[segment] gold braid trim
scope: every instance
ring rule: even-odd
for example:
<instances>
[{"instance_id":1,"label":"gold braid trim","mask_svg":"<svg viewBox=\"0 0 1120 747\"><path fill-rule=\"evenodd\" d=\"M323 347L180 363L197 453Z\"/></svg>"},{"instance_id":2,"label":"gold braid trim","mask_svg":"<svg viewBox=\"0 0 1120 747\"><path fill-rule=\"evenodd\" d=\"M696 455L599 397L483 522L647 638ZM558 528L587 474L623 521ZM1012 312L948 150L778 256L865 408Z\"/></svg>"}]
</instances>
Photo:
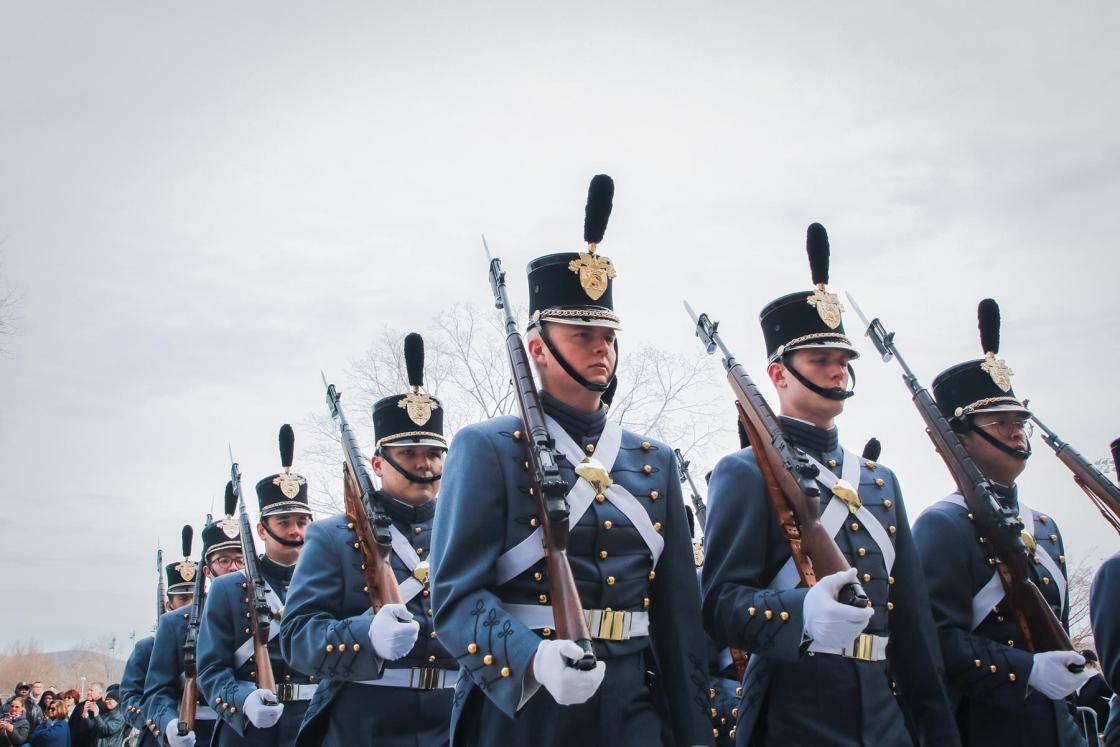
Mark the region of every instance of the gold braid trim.
<instances>
[{"instance_id":1,"label":"gold braid trim","mask_svg":"<svg viewBox=\"0 0 1120 747\"><path fill-rule=\"evenodd\" d=\"M1012 397L995 397L982 399L969 404L962 408L962 414L970 414L976 410L981 409L989 405L1007 403L1014 404L1023 407L1022 403Z\"/></svg>"},{"instance_id":2,"label":"gold braid trim","mask_svg":"<svg viewBox=\"0 0 1120 747\"><path fill-rule=\"evenodd\" d=\"M438 433L422 431L411 431L393 434L380 439L376 442L375 447L379 447L382 445L392 445L390 441L394 440L412 437L426 437L435 438L446 445L446 438Z\"/></svg>"},{"instance_id":3,"label":"gold braid trim","mask_svg":"<svg viewBox=\"0 0 1120 747\"><path fill-rule=\"evenodd\" d=\"M795 346L804 342L821 339L831 339L851 346L851 341L844 335L837 333L832 332L828 333L814 333L795 338L780 346L776 351L779 356Z\"/></svg>"},{"instance_id":4,"label":"gold braid trim","mask_svg":"<svg viewBox=\"0 0 1120 747\"><path fill-rule=\"evenodd\" d=\"M617 323L621 321L617 315L606 311L596 310L549 309L539 313L540 320L546 320L551 317L560 318L588 318L603 319Z\"/></svg>"}]
</instances>

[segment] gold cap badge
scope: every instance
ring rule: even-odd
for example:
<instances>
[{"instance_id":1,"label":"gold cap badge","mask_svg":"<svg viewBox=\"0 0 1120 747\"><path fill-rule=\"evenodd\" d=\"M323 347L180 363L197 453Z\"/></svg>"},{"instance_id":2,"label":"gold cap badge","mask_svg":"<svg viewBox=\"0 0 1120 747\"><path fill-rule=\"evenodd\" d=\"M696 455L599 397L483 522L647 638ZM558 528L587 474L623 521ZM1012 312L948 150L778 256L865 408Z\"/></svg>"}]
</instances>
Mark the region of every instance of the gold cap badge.
<instances>
[{"instance_id":1,"label":"gold cap badge","mask_svg":"<svg viewBox=\"0 0 1120 747\"><path fill-rule=\"evenodd\" d=\"M306 484L306 480L302 476L291 473L289 467L285 467L282 472L275 477L272 481L273 484L279 487L284 496L290 499L294 499L298 496L301 486Z\"/></svg>"},{"instance_id":2,"label":"gold cap badge","mask_svg":"<svg viewBox=\"0 0 1120 747\"><path fill-rule=\"evenodd\" d=\"M218 525L226 536L231 539L239 537L239 521L232 516L226 516L225 518L218 522Z\"/></svg>"},{"instance_id":3,"label":"gold cap badge","mask_svg":"<svg viewBox=\"0 0 1120 747\"><path fill-rule=\"evenodd\" d=\"M591 300L598 300L605 293L609 286L609 281L617 276L616 272L610 259L595 254L595 246L590 244L587 252L581 252L578 259L569 262L569 269L573 272L578 274L581 286Z\"/></svg>"},{"instance_id":4,"label":"gold cap badge","mask_svg":"<svg viewBox=\"0 0 1120 747\"><path fill-rule=\"evenodd\" d=\"M985 359L981 364L981 369L989 374L993 381L1000 390L1007 393L1011 388L1011 382L1010 378L1014 372L1009 368L1004 360L996 358L994 352L987 352Z\"/></svg>"},{"instance_id":5,"label":"gold cap badge","mask_svg":"<svg viewBox=\"0 0 1120 747\"><path fill-rule=\"evenodd\" d=\"M398 401L398 407L406 410L409 417L416 425L421 426L427 423L430 419L433 411L439 408L438 402L428 394L421 391L419 387L413 386L411 391Z\"/></svg>"},{"instance_id":6,"label":"gold cap badge","mask_svg":"<svg viewBox=\"0 0 1120 747\"><path fill-rule=\"evenodd\" d=\"M175 566L175 569L185 582L190 582L195 578L197 570L197 563L191 560L186 559Z\"/></svg>"},{"instance_id":7,"label":"gold cap badge","mask_svg":"<svg viewBox=\"0 0 1120 747\"><path fill-rule=\"evenodd\" d=\"M844 310L838 299L837 295L826 291L824 283L818 283L815 287L813 293L806 299L808 304L815 307L820 317L831 330L840 327L841 314Z\"/></svg>"}]
</instances>

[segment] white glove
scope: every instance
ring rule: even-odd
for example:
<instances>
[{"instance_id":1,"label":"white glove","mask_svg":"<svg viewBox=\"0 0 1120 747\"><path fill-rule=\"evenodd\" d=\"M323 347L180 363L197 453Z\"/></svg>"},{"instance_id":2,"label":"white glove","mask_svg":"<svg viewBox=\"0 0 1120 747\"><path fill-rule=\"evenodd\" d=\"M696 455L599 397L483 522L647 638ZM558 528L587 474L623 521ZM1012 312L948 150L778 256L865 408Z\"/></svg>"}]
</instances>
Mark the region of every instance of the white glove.
<instances>
[{"instance_id":1,"label":"white glove","mask_svg":"<svg viewBox=\"0 0 1120 747\"><path fill-rule=\"evenodd\" d=\"M185 736L179 736L178 731L179 719L174 719L168 723L164 736L165 736L170 747L194 747L196 738L193 731L188 732Z\"/></svg>"},{"instance_id":2,"label":"white glove","mask_svg":"<svg viewBox=\"0 0 1120 747\"><path fill-rule=\"evenodd\" d=\"M1080 654L1070 651L1049 651L1034 654L1032 668L1028 681L1029 686L1052 700L1062 699L1080 689L1097 672L1087 667L1080 673L1069 672L1068 666L1072 664L1085 665L1085 659Z\"/></svg>"},{"instance_id":3,"label":"white glove","mask_svg":"<svg viewBox=\"0 0 1120 747\"><path fill-rule=\"evenodd\" d=\"M259 729L265 729L273 727L280 719L284 710L284 706L278 702L276 694L269 689L256 689L247 696L242 707L243 712L252 725Z\"/></svg>"},{"instance_id":4,"label":"white glove","mask_svg":"<svg viewBox=\"0 0 1120 747\"><path fill-rule=\"evenodd\" d=\"M558 704L566 706L584 703L597 691L605 674L605 663L600 660L592 670L584 671L571 666L571 662L579 660L583 655L583 651L575 642L568 640L542 640L538 646L533 662L533 677L548 690Z\"/></svg>"},{"instance_id":5,"label":"white glove","mask_svg":"<svg viewBox=\"0 0 1120 747\"><path fill-rule=\"evenodd\" d=\"M824 647L835 648L850 646L861 633L874 614L871 607L857 608L837 601L838 592L846 585L857 581L855 568L832 574L821 579L806 594L803 607L804 623L804 634Z\"/></svg>"},{"instance_id":6,"label":"white glove","mask_svg":"<svg viewBox=\"0 0 1120 747\"><path fill-rule=\"evenodd\" d=\"M405 656L415 644L419 631L419 625L404 604L387 604L382 607L375 616L370 626L369 635L374 650L380 658L392 661Z\"/></svg>"}]
</instances>

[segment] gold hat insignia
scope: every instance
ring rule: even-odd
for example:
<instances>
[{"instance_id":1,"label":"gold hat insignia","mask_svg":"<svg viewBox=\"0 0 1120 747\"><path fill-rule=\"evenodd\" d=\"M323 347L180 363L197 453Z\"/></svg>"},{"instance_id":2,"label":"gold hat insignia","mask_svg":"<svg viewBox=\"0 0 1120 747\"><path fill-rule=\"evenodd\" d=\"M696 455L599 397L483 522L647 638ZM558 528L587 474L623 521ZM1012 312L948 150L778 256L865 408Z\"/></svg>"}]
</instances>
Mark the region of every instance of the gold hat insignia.
<instances>
[{"instance_id":1,"label":"gold hat insignia","mask_svg":"<svg viewBox=\"0 0 1120 747\"><path fill-rule=\"evenodd\" d=\"M600 462L590 457L586 457L582 462L575 466L575 473L588 482L595 488L597 493L603 493L614 483L609 473Z\"/></svg>"},{"instance_id":2,"label":"gold hat insignia","mask_svg":"<svg viewBox=\"0 0 1120 747\"><path fill-rule=\"evenodd\" d=\"M180 577L186 582L190 582L195 578L198 564L191 560L186 559L175 566L175 570L179 573Z\"/></svg>"},{"instance_id":3,"label":"gold hat insignia","mask_svg":"<svg viewBox=\"0 0 1120 747\"><path fill-rule=\"evenodd\" d=\"M826 291L824 284L817 284L812 294L807 299L807 303L816 309L820 317L831 330L840 327L841 313L845 310L839 301L837 295Z\"/></svg>"},{"instance_id":4,"label":"gold hat insignia","mask_svg":"<svg viewBox=\"0 0 1120 747\"><path fill-rule=\"evenodd\" d=\"M225 518L218 522L218 525L226 536L231 539L239 537L239 524L238 520L231 516L226 516Z\"/></svg>"},{"instance_id":5,"label":"gold hat insignia","mask_svg":"<svg viewBox=\"0 0 1120 747\"><path fill-rule=\"evenodd\" d=\"M1010 377L1014 374L1003 359L996 359L994 353L988 352L985 359L981 364L981 369L989 374L993 381L1000 390L1007 393L1011 388L1011 384Z\"/></svg>"},{"instance_id":6,"label":"gold hat insignia","mask_svg":"<svg viewBox=\"0 0 1120 747\"><path fill-rule=\"evenodd\" d=\"M290 499L294 499L298 496L301 486L306 484L306 479L299 475L291 473L289 468L284 468L284 471L272 480L273 484L279 487L283 495Z\"/></svg>"},{"instance_id":7,"label":"gold hat insignia","mask_svg":"<svg viewBox=\"0 0 1120 747\"><path fill-rule=\"evenodd\" d=\"M418 387L414 387L405 397L398 401L398 407L406 410L409 417L415 424L421 426L427 423L430 419L433 411L439 408L438 402L427 393L420 391Z\"/></svg>"},{"instance_id":8,"label":"gold hat insignia","mask_svg":"<svg viewBox=\"0 0 1120 747\"><path fill-rule=\"evenodd\" d=\"M591 300L597 300L605 293L609 286L609 280L615 278L617 274L610 259L594 254L594 247L592 244L587 252L581 252L578 259L569 262L569 269L573 272L578 274L581 286Z\"/></svg>"}]
</instances>

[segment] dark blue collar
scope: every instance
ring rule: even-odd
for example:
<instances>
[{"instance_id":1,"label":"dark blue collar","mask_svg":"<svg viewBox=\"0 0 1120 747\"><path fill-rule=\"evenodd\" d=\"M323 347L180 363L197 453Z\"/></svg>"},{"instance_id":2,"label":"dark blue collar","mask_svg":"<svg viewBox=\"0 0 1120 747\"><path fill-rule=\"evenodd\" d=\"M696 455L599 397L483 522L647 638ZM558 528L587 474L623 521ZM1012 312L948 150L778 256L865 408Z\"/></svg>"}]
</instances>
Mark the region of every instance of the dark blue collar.
<instances>
[{"instance_id":1,"label":"dark blue collar","mask_svg":"<svg viewBox=\"0 0 1120 747\"><path fill-rule=\"evenodd\" d=\"M277 583L282 587L289 585L295 569L295 565L287 566L276 562L266 555L261 557L259 563L261 571L272 588L277 591Z\"/></svg>"},{"instance_id":2,"label":"dark blue collar","mask_svg":"<svg viewBox=\"0 0 1120 747\"><path fill-rule=\"evenodd\" d=\"M605 425L607 415L606 409L600 406L598 410L590 412L580 410L564 403L545 391L540 391L540 398L544 412L557 421L573 440L580 444L587 442L595 442L601 434Z\"/></svg>"},{"instance_id":3,"label":"dark blue collar","mask_svg":"<svg viewBox=\"0 0 1120 747\"><path fill-rule=\"evenodd\" d=\"M829 429L824 429L807 422L786 416L779 417L782 430L785 434L796 446L818 454L823 454L839 450L838 430L835 426Z\"/></svg>"},{"instance_id":4,"label":"dark blue collar","mask_svg":"<svg viewBox=\"0 0 1120 747\"><path fill-rule=\"evenodd\" d=\"M427 522L433 518L437 503L434 499L418 506L413 506L396 499L384 492L380 492L382 503L387 513L393 521L410 525Z\"/></svg>"}]
</instances>

